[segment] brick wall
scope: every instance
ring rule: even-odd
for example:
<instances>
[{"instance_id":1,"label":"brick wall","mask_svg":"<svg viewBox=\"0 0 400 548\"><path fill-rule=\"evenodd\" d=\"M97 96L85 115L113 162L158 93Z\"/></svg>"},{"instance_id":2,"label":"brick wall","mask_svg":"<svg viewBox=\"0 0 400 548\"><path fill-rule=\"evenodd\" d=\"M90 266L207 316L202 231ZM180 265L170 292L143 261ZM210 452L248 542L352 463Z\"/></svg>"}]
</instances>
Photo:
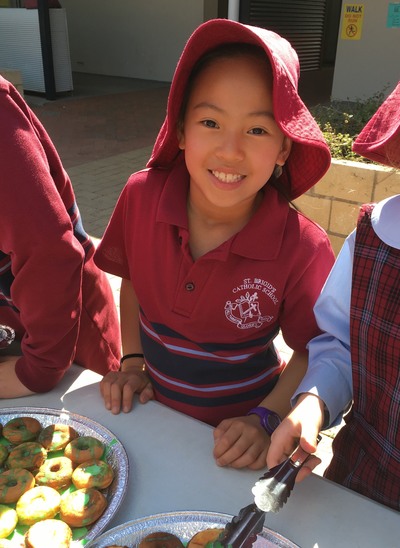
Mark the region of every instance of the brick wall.
<instances>
[{"instance_id":1,"label":"brick wall","mask_svg":"<svg viewBox=\"0 0 400 548\"><path fill-rule=\"evenodd\" d=\"M363 203L379 201L394 194L400 194L400 172L380 166L347 161L332 160L332 165L323 179L308 192L295 201L296 206L304 213L320 225L327 231L335 253L339 252L347 235L355 228L359 209Z\"/></svg>"}]
</instances>

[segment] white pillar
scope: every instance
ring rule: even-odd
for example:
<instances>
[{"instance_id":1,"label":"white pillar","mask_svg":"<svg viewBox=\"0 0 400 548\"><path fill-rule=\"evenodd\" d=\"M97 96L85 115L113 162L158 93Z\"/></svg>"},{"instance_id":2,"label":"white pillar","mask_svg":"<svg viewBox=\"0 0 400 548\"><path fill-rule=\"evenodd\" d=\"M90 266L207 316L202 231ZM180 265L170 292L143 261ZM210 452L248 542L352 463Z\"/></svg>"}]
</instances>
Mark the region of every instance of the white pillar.
<instances>
[{"instance_id":1,"label":"white pillar","mask_svg":"<svg viewBox=\"0 0 400 548\"><path fill-rule=\"evenodd\" d=\"M229 0L228 7L228 19L236 21L239 21L239 12L240 0Z\"/></svg>"}]
</instances>

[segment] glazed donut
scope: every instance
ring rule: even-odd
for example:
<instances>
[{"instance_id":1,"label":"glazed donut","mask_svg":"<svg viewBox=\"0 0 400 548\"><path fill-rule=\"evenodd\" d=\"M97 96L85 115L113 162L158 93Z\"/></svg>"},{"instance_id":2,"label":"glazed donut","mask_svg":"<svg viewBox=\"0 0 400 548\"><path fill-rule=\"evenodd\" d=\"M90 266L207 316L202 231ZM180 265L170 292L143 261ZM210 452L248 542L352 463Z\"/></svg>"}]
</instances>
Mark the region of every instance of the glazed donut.
<instances>
[{"instance_id":1,"label":"glazed donut","mask_svg":"<svg viewBox=\"0 0 400 548\"><path fill-rule=\"evenodd\" d=\"M24 442L12 449L9 454L6 463L9 468L23 468L31 471L39 468L43 464L46 459L47 453L45 449L37 442Z\"/></svg>"},{"instance_id":2,"label":"glazed donut","mask_svg":"<svg viewBox=\"0 0 400 548\"><path fill-rule=\"evenodd\" d=\"M25 442L35 440L42 428L40 422L36 419L32 417L18 417L13 419L12 419L5 424L3 428L3 435L13 446Z\"/></svg>"},{"instance_id":3,"label":"glazed donut","mask_svg":"<svg viewBox=\"0 0 400 548\"><path fill-rule=\"evenodd\" d=\"M0 505L0 538L3 539L9 536L14 530L16 526L18 521L18 517L15 509L5 505Z\"/></svg>"},{"instance_id":4,"label":"glazed donut","mask_svg":"<svg viewBox=\"0 0 400 548\"><path fill-rule=\"evenodd\" d=\"M223 531L222 528L207 528L207 529L200 531L193 536L187 544L187 548L204 548L207 544L215 542Z\"/></svg>"},{"instance_id":5,"label":"glazed donut","mask_svg":"<svg viewBox=\"0 0 400 548\"><path fill-rule=\"evenodd\" d=\"M12 548L14 547L14 543L12 541L5 539L0 539L0 548Z\"/></svg>"},{"instance_id":6,"label":"glazed donut","mask_svg":"<svg viewBox=\"0 0 400 548\"><path fill-rule=\"evenodd\" d=\"M19 499L16 505L16 509L18 516L19 523L25 525L32 525L37 522L42 520L54 518L57 513L59 512L61 496L55 489L45 486L37 486L25 492Z\"/></svg>"},{"instance_id":7,"label":"glazed donut","mask_svg":"<svg viewBox=\"0 0 400 548\"><path fill-rule=\"evenodd\" d=\"M104 444L99 440L91 436L81 436L71 441L65 448L64 452L65 456L71 459L74 463L79 464L91 459L100 459L104 452Z\"/></svg>"},{"instance_id":8,"label":"glazed donut","mask_svg":"<svg viewBox=\"0 0 400 548\"><path fill-rule=\"evenodd\" d=\"M52 424L43 429L40 433L38 437L38 442L42 444L44 448L48 451L55 451L64 449L69 442L79 436L78 432L72 427L66 424L59 423L55 424Z\"/></svg>"},{"instance_id":9,"label":"glazed donut","mask_svg":"<svg viewBox=\"0 0 400 548\"><path fill-rule=\"evenodd\" d=\"M61 499L60 516L62 520L72 527L82 527L90 525L98 519L104 511L107 505L107 501L104 495L98 490L91 488L84 488L64 495Z\"/></svg>"},{"instance_id":10,"label":"glazed donut","mask_svg":"<svg viewBox=\"0 0 400 548\"><path fill-rule=\"evenodd\" d=\"M7 448L3 445L0 444L0 466L2 466L5 462L7 458L9 453Z\"/></svg>"},{"instance_id":11,"label":"glazed donut","mask_svg":"<svg viewBox=\"0 0 400 548\"><path fill-rule=\"evenodd\" d=\"M171 533L167 532L155 532L149 534L142 539L139 544L137 548L182 548L185 546L183 544L177 536Z\"/></svg>"},{"instance_id":12,"label":"glazed donut","mask_svg":"<svg viewBox=\"0 0 400 548\"><path fill-rule=\"evenodd\" d=\"M114 475L113 470L109 464L99 459L92 459L77 466L72 474L72 482L77 489L88 488L105 489L112 483Z\"/></svg>"},{"instance_id":13,"label":"glazed donut","mask_svg":"<svg viewBox=\"0 0 400 548\"><path fill-rule=\"evenodd\" d=\"M34 487L35 483L35 480L32 474L28 470L15 468L4 472L0 474L0 503L15 503L25 492Z\"/></svg>"},{"instance_id":14,"label":"glazed donut","mask_svg":"<svg viewBox=\"0 0 400 548\"><path fill-rule=\"evenodd\" d=\"M66 457L57 457L55 458L51 458L45 461L40 467L36 475L35 476L36 484L51 487L57 490L60 490L69 487L71 484L73 469L72 461Z\"/></svg>"},{"instance_id":15,"label":"glazed donut","mask_svg":"<svg viewBox=\"0 0 400 548\"><path fill-rule=\"evenodd\" d=\"M62 521L57 519L47 519L36 523L30 527L25 536L25 548L69 548L72 540L72 532L70 527Z\"/></svg>"}]
</instances>

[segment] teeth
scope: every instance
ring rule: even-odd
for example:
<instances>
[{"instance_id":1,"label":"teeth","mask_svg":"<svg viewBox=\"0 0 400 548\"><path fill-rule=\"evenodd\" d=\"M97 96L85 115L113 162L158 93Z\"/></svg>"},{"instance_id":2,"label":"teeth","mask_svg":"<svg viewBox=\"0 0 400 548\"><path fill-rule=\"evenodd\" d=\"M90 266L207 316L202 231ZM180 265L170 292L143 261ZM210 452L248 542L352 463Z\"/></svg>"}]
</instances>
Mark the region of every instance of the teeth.
<instances>
[{"instance_id":1,"label":"teeth","mask_svg":"<svg viewBox=\"0 0 400 548\"><path fill-rule=\"evenodd\" d=\"M239 174L225 173L216 171L212 171L212 173L216 178L222 182L227 183L234 183L240 181L243 177L243 176Z\"/></svg>"}]
</instances>

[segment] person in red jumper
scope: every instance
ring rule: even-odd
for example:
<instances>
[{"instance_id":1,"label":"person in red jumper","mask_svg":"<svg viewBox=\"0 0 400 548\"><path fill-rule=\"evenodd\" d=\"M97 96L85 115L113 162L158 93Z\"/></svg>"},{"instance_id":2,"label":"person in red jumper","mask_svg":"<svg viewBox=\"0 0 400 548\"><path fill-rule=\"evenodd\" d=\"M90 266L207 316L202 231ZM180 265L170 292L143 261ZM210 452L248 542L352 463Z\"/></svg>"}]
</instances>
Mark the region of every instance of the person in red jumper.
<instances>
[{"instance_id":1,"label":"person in red jumper","mask_svg":"<svg viewBox=\"0 0 400 548\"><path fill-rule=\"evenodd\" d=\"M105 274L93 263L94 245L83 228L71 183L53 144L41 123L12 84L0 77L0 186L2 211L0 217L0 323L14 329L17 343L0 352L0 399L24 396L37 392L46 392L55 387L73 362L104 375L119 368L120 350L120 331L118 317L111 289Z\"/></svg>"},{"instance_id":2,"label":"person in red jumper","mask_svg":"<svg viewBox=\"0 0 400 548\"><path fill-rule=\"evenodd\" d=\"M299 443L306 452L315 452L318 430L338 423L344 413L345 423L333 440L333 457L324 474L327 478L400 512L400 247L400 195L393 195L373 204L365 204L361 207L356 229L347 237L333 269L315 306L316 319L323 333L309 343L309 368L293 397L294 408L274 433L266 461L270 467L277 465ZM400 81L354 141L353 151L368 159L392 168L400 168ZM321 460L312 455L298 475L300 482Z\"/></svg>"},{"instance_id":3,"label":"person in red jumper","mask_svg":"<svg viewBox=\"0 0 400 548\"><path fill-rule=\"evenodd\" d=\"M296 92L299 73L298 57L288 42L271 31L221 19L205 22L191 36L178 63L170 91L166 118L156 141L147 169L131 176L120 197L94 259L100 267L121 277L121 324L124 355L121 372L108 374L100 384L106 407L115 413L131 411L134 392L142 403L152 398L215 427L214 457L220 466L260 468L264 466L270 433L289 409L290 395L305 372L307 360L306 343L319 332L311 310L335 258L325 231L294 209L289 202L308 190L323 176L330 164L330 152L316 123ZM280 329L294 353L288 364L279 356L273 342Z\"/></svg>"}]
</instances>

